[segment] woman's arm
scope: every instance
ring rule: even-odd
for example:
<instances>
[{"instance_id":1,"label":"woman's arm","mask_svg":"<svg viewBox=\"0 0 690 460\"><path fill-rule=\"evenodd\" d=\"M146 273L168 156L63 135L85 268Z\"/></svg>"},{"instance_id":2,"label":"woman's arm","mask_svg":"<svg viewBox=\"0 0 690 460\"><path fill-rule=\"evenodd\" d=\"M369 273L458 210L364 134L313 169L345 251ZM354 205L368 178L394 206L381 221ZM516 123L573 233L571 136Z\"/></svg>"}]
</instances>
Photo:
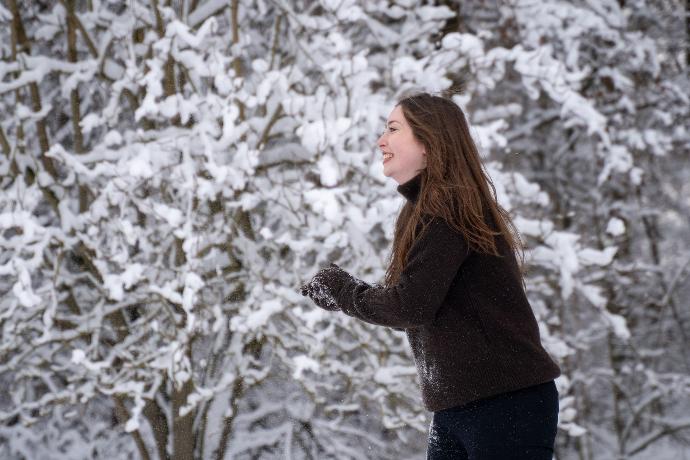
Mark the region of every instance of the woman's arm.
<instances>
[{"instance_id":1,"label":"woman's arm","mask_svg":"<svg viewBox=\"0 0 690 460\"><path fill-rule=\"evenodd\" d=\"M460 233L452 229L442 218L437 217L432 219L420 240L411 248L407 263L397 284L389 288L376 284L370 284L355 278L345 271L334 265L330 269L328 284L338 308L348 315L370 323L400 329L416 327L431 323L440 307L459 268L469 254L469 248L465 239Z\"/></svg>"}]
</instances>

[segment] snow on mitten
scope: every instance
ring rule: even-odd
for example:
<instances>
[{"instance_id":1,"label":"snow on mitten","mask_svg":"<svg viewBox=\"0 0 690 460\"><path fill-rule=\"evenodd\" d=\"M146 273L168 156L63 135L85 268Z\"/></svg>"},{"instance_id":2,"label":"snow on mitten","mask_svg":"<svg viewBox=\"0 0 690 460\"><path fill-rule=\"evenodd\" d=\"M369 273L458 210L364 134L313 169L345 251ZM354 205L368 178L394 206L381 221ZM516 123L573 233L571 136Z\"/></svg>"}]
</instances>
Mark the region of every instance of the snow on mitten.
<instances>
[{"instance_id":1,"label":"snow on mitten","mask_svg":"<svg viewBox=\"0 0 690 460\"><path fill-rule=\"evenodd\" d=\"M331 263L328 267L321 269L317 272L309 283L302 285L300 291L303 296L309 296L319 307L329 311L339 311L335 297L338 289L342 284L342 278L343 274L348 274L335 264Z\"/></svg>"}]
</instances>

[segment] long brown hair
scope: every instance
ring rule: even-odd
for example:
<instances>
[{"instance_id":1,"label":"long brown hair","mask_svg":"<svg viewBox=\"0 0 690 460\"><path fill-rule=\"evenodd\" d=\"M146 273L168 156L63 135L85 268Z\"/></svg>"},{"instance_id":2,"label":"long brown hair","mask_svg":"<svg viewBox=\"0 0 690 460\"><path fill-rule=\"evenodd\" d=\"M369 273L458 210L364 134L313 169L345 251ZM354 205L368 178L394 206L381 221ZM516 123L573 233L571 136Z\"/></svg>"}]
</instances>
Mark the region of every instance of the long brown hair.
<instances>
[{"instance_id":1,"label":"long brown hair","mask_svg":"<svg viewBox=\"0 0 690 460\"><path fill-rule=\"evenodd\" d=\"M397 283L403 268L409 251L417 238L426 228L427 216L440 216L453 228L462 233L474 251L500 256L494 236L502 235L514 255L520 250L520 260L518 264L524 288L524 251L518 232L507 211L497 203L495 186L485 171L462 109L449 98L422 93L418 93L402 98L398 102L415 138L426 148L426 168L421 171L421 185L418 198L415 203L406 201L396 220L392 251L384 283L389 287ZM494 225L490 229L489 216Z\"/></svg>"}]
</instances>

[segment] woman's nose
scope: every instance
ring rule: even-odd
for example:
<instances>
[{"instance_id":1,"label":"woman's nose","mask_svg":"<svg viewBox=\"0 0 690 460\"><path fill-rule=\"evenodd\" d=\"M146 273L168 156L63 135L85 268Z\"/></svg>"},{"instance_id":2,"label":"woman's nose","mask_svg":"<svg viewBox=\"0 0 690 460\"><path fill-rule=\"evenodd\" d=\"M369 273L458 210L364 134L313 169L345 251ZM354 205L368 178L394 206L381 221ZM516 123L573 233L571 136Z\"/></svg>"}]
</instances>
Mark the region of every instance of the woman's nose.
<instances>
[{"instance_id":1,"label":"woman's nose","mask_svg":"<svg viewBox=\"0 0 690 460\"><path fill-rule=\"evenodd\" d=\"M385 133L384 133L380 135L380 136L377 140L377 145L379 148L383 148L385 145Z\"/></svg>"}]
</instances>

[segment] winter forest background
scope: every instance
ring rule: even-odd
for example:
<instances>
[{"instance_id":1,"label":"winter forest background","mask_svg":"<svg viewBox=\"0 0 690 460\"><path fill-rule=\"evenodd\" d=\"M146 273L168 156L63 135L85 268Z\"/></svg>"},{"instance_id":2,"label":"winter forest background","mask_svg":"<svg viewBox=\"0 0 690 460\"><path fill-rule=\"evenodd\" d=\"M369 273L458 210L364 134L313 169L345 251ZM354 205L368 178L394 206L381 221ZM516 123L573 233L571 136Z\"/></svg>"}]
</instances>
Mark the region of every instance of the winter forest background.
<instances>
[{"instance_id":1,"label":"winter forest background","mask_svg":"<svg viewBox=\"0 0 690 460\"><path fill-rule=\"evenodd\" d=\"M323 311L298 293L298 287L331 260L367 282L382 282L395 218L404 201L384 174L375 141L397 96L410 88L438 92L465 82L466 91L453 97L466 112L500 201L512 214L527 246L528 292L547 349L562 367L557 459L690 459L690 224L689 106L690 6L679 0L506 0L417 2L409 0L128 0L1 1L0 6L0 245L0 458L7 459L141 458L146 459L418 459L424 456L430 413L423 410L406 334Z\"/></svg>"}]
</instances>

